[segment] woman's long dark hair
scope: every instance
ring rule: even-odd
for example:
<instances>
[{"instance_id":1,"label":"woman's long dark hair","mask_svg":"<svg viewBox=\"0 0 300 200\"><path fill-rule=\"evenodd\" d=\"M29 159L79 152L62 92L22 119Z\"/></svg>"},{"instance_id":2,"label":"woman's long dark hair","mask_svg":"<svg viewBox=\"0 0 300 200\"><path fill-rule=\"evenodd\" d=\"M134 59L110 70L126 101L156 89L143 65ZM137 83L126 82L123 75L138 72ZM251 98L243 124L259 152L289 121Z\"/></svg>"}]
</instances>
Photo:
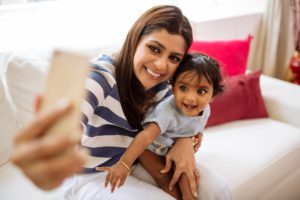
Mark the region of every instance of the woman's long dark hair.
<instances>
[{"instance_id":1,"label":"woman's long dark hair","mask_svg":"<svg viewBox=\"0 0 300 200\"><path fill-rule=\"evenodd\" d=\"M191 26L187 18L182 13L178 7L169 5L163 5L161 6L156 6L150 9L140 16L131 28L121 50L116 58L116 79L119 91L121 104L126 117L131 126L136 129L141 130L142 128L141 123L144 113L144 108L148 98L152 99L155 94L152 94L145 90L143 86L134 74L133 63L134 55L137 47L142 37L160 29L164 29L168 31L168 33L182 35L185 41L186 52L191 44L193 39Z\"/></svg>"}]
</instances>

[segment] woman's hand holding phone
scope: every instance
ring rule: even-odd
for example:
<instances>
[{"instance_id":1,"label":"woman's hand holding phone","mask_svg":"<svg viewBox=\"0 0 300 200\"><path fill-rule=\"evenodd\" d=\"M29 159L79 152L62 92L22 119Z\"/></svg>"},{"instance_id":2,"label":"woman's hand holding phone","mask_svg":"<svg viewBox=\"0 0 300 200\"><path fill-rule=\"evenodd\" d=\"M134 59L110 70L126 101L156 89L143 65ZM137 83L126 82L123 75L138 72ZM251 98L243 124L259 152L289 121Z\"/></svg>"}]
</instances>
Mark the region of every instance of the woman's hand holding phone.
<instances>
[{"instance_id":1,"label":"woman's hand holding phone","mask_svg":"<svg viewBox=\"0 0 300 200\"><path fill-rule=\"evenodd\" d=\"M87 69L80 69L86 74L80 74L78 69L75 73L69 73L72 69L76 71L75 67L81 64L85 64L82 66L88 68L88 64L84 58L73 54L66 54L62 52L55 52L53 58L51 68L45 92L45 96L38 96L35 104L36 116L18 132L15 139L15 149L12 162L22 169L24 174L31 179L33 183L42 189L47 190L53 189L61 184L65 178L70 176L80 171L87 160L87 152L83 149L79 148L80 134L79 122L80 116L79 104L84 95L83 90L84 81L87 74ZM65 76L72 76L74 84L67 83L70 78ZM72 57L73 61L69 62ZM68 66L64 69L62 68Z\"/></svg>"}]
</instances>

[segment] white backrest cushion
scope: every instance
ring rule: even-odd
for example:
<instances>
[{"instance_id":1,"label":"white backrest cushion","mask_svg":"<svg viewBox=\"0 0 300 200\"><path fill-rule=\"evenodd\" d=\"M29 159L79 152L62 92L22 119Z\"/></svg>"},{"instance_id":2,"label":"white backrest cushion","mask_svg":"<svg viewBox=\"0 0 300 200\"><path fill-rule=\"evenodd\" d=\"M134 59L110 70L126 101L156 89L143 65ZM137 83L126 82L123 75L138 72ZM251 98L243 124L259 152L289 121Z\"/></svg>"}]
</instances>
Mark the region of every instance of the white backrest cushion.
<instances>
[{"instance_id":1,"label":"white backrest cushion","mask_svg":"<svg viewBox=\"0 0 300 200\"><path fill-rule=\"evenodd\" d=\"M33 108L33 103L36 95L42 92L50 58L52 53L49 49L41 52L16 52L11 55L7 63L7 67L6 78L8 90L12 100L14 106L16 111L16 118L17 122L23 125L31 119L34 113Z\"/></svg>"},{"instance_id":2,"label":"white backrest cushion","mask_svg":"<svg viewBox=\"0 0 300 200\"><path fill-rule=\"evenodd\" d=\"M4 89L2 80L0 78L0 131L0 166L8 161L12 154L13 148L13 138L17 130L17 124L14 118L14 116L11 108L6 97L6 95Z\"/></svg>"},{"instance_id":3,"label":"white backrest cushion","mask_svg":"<svg viewBox=\"0 0 300 200\"><path fill-rule=\"evenodd\" d=\"M300 89L299 85L294 84L274 78L262 74L260 81L260 85L265 104L267 108L270 119L271 118L294 126L300 128L300 119L299 115L300 111Z\"/></svg>"},{"instance_id":4,"label":"white backrest cushion","mask_svg":"<svg viewBox=\"0 0 300 200\"><path fill-rule=\"evenodd\" d=\"M11 157L13 150L13 139L18 129L29 121L33 117L34 113L33 106L36 95L42 93L53 51L53 49L44 49L40 50L34 50L26 51L10 52L0 56L1 70L6 73L0 80L0 165L6 162ZM101 53L110 54L119 50L121 44L114 44L98 48L85 49L75 50L84 54L91 59L97 56ZM6 90L4 90L4 85L6 86Z\"/></svg>"},{"instance_id":5,"label":"white backrest cushion","mask_svg":"<svg viewBox=\"0 0 300 200\"><path fill-rule=\"evenodd\" d=\"M14 52L9 58L7 62L6 80L8 88L9 93L16 111L16 120L21 126L25 124L32 118L34 113L33 106L35 98L37 94L41 94L43 91L48 69L52 55L54 49L43 49L41 50L33 50L24 52ZM97 48L74 50L80 53L84 54L91 59L97 56L101 53L110 54L119 50L121 44L113 44L105 47Z\"/></svg>"}]
</instances>

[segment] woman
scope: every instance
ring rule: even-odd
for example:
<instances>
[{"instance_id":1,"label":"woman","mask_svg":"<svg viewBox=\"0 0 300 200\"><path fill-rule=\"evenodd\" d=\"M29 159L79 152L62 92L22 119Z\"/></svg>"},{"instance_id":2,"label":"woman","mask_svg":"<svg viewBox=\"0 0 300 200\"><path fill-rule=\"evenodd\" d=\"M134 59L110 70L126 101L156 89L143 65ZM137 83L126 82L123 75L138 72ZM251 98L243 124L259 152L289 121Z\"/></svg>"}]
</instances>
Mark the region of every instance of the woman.
<instances>
[{"instance_id":1,"label":"woman","mask_svg":"<svg viewBox=\"0 0 300 200\"><path fill-rule=\"evenodd\" d=\"M133 176L128 177L125 184L121 189L114 193L104 188L105 172L96 172L95 168L99 166L111 166L117 162L131 141L142 128L141 123L147 108L170 94L170 88L167 82L171 77L185 55L192 41L192 29L186 17L182 15L181 10L174 6L157 6L146 11L134 24L128 34L121 51L113 57L107 56L100 56L93 65L93 70L87 82L89 96L83 105L85 132L81 141L82 146L90 150L90 154L84 168L85 174L76 175L66 180L63 186L66 198L71 199L127 199L171 199L173 198L146 181L155 184L150 176L139 165L132 171ZM58 142L49 140L39 136L59 117L70 110L70 106L62 103L57 109L46 114L38 114L35 120L21 131L16 140L16 155L13 160L35 184L44 189L50 189L59 186L65 178L80 170L86 158L77 147L75 142L67 138ZM182 173L186 174L189 180L192 193L197 195L202 199L230 199L230 194L225 184L207 170L200 168L200 189L197 188L197 176L192 142L192 138L178 139L166 157L166 165L163 172L168 172L173 161L176 167L169 187L173 189L175 184ZM151 192L151 195L144 194L144 191ZM156 174L151 174L156 181ZM36 156L32 153L38 150ZM150 155L147 159L151 159Z\"/></svg>"}]
</instances>

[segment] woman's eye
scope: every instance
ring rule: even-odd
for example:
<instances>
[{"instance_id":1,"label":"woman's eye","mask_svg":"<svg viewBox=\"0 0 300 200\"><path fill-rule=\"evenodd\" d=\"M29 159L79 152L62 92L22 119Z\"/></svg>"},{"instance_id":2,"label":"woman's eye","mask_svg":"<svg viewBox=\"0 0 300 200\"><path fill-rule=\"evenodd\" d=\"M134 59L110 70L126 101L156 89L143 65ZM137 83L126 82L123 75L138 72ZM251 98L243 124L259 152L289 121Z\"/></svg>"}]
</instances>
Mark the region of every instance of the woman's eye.
<instances>
[{"instance_id":1,"label":"woman's eye","mask_svg":"<svg viewBox=\"0 0 300 200\"><path fill-rule=\"evenodd\" d=\"M180 90L185 92L186 91L189 89L184 85L180 85L179 88Z\"/></svg>"},{"instance_id":2,"label":"woman's eye","mask_svg":"<svg viewBox=\"0 0 300 200\"><path fill-rule=\"evenodd\" d=\"M158 48L154 46L150 45L148 46L151 51L155 53L159 53L160 52L159 48Z\"/></svg>"},{"instance_id":3,"label":"woman's eye","mask_svg":"<svg viewBox=\"0 0 300 200\"><path fill-rule=\"evenodd\" d=\"M170 56L171 61L175 63L179 63L181 60L179 57L175 56Z\"/></svg>"},{"instance_id":4,"label":"woman's eye","mask_svg":"<svg viewBox=\"0 0 300 200\"><path fill-rule=\"evenodd\" d=\"M197 93L200 95L202 95L206 93L207 91L203 89L198 89Z\"/></svg>"}]
</instances>

